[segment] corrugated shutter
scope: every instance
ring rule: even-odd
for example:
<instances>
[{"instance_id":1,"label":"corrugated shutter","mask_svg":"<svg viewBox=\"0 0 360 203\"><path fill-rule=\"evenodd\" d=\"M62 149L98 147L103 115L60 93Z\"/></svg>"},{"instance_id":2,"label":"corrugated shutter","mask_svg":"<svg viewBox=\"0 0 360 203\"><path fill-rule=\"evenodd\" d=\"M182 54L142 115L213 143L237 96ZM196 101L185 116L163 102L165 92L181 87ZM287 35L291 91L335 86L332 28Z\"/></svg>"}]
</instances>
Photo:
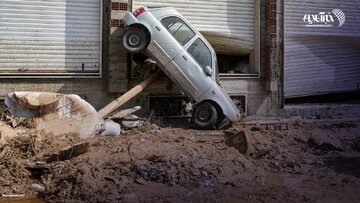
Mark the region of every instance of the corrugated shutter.
<instances>
[{"instance_id":1,"label":"corrugated shutter","mask_svg":"<svg viewBox=\"0 0 360 203\"><path fill-rule=\"evenodd\" d=\"M285 97L289 98L294 97L349 91L359 90L360 82L360 20L359 15L360 5L359 1L322 0L320 1L308 1L294 0L285 2ZM337 28L338 22L334 14L335 27L320 28L310 27L306 27L303 19L305 14L319 14L319 12L332 12L333 9L340 9L345 13L346 21L343 26Z\"/></svg>"},{"instance_id":2,"label":"corrugated shutter","mask_svg":"<svg viewBox=\"0 0 360 203\"><path fill-rule=\"evenodd\" d=\"M66 75L100 75L101 55L101 42L100 38L101 34L101 0L96 0L0 0L0 75L39 75L43 74Z\"/></svg>"},{"instance_id":3,"label":"corrugated shutter","mask_svg":"<svg viewBox=\"0 0 360 203\"><path fill-rule=\"evenodd\" d=\"M168 6L177 9L184 17L188 19L190 23L202 33L212 45L217 52L222 53L249 54L254 49L255 37L255 0L154 0L150 1L142 0L133 0L133 9L143 6L152 7L164 7Z\"/></svg>"}]
</instances>

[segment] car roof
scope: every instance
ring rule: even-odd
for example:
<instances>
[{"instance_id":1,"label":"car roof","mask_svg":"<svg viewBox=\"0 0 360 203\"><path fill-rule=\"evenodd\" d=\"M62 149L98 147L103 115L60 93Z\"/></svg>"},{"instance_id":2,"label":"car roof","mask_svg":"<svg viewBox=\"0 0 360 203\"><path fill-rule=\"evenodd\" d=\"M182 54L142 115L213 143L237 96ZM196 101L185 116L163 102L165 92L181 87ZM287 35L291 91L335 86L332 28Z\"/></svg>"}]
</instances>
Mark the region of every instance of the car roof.
<instances>
[{"instance_id":1,"label":"car roof","mask_svg":"<svg viewBox=\"0 0 360 203\"><path fill-rule=\"evenodd\" d=\"M192 24L188 22L186 18L175 9L172 7L143 7L149 10L156 19L157 17L157 19L164 16L176 16L180 17L187 22L188 26L190 26L201 38L208 46L212 51L212 52L216 53L215 52L213 48L203 35L202 36L201 32L194 28Z\"/></svg>"}]
</instances>

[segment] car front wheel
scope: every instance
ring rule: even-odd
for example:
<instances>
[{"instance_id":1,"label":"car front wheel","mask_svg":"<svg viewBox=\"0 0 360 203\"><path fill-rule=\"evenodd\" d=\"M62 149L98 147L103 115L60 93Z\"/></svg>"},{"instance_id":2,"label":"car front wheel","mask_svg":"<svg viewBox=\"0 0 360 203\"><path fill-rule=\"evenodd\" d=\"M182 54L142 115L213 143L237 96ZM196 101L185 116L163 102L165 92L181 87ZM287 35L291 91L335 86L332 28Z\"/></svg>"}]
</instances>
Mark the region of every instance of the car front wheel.
<instances>
[{"instance_id":1,"label":"car front wheel","mask_svg":"<svg viewBox=\"0 0 360 203\"><path fill-rule=\"evenodd\" d=\"M199 127L205 129L214 129L217 121L218 114L216 109L213 104L212 104L208 102L204 102L204 103L199 104L194 110L192 117L193 122Z\"/></svg>"},{"instance_id":2,"label":"car front wheel","mask_svg":"<svg viewBox=\"0 0 360 203\"><path fill-rule=\"evenodd\" d=\"M127 52L132 53L138 53L144 50L147 44L147 38L145 33L141 29L135 28L130 28L126 30L122 38L124 48Z\"/></svg>"}]
</instances>

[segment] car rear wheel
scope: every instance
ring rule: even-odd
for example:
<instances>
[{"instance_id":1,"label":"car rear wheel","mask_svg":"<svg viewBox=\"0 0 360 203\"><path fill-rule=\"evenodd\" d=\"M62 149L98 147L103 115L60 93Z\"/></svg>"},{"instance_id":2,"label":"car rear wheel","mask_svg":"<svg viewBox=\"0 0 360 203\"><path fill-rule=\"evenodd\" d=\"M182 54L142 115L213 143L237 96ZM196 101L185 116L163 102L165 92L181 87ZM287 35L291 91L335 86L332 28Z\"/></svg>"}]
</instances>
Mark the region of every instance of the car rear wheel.
<instances>
[{"instance_id":1,"label":"car rear wheel","mask_svg":"<svg viewBox=\"0 0 360 203\"><path fill-rule=\"evenodd\" d=\"M208 102L204 102L204 103L199 104L194 110L192 117L193 122L199 127L205 129L214 129L217 121L218 114L216 109L213 104L212 104Z\"/></svg>"},{"instance_id":2,"label":"car rear wheel","mask_svg":"<svg viewBox=\"0 0 360 203\"><path fill-rule=\"evenodd\" d=\"M146 48L147 42L147 38L145 33L141 29L135 28L130 28L126 30L122 38L124 48L127 52L132 53L138 53L142 51Z\"/></svg>"}]
</instances>

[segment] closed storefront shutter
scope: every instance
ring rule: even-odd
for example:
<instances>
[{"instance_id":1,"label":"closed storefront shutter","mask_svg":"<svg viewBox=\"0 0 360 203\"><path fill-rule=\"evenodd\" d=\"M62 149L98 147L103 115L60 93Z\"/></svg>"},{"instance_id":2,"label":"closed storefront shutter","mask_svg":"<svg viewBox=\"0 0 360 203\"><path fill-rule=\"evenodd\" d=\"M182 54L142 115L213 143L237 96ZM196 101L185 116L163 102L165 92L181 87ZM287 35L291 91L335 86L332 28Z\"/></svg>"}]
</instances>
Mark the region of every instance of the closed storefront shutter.
<instances>
[{"instance_id":1,"label":"closed storefront shutter","mask_svg":"<svg viewBox=\"0 0 360 203\"><path fill-rule=\"evenodd\" d=\"M315 95L340 92L358 91L360 87L360 20L359 15L360 5L359 1L345 1L335 0L307 1L294 0L290 1L285 1L284 27L285 31L285 98ZM317 15L318 22L314 21L314 15Z\"/></svg>"},{"instance_id":2,"label":"closed storefront shutter","mask_svg":"<svg viewBox=\"0 0 360 203\"><path fill-rule=\"evenodd\" d=\"M28 76L41 76L45 75L62 76L100 76L101 66L101 1L97 0L0 0L0 74L2 77L11 76L15 77Z\"/></svg>"},{"instance_id":3,"label":"closed storefront shutter","mask_svg":"<svg viewBox=\"0 0 360 203\"><path fill-rule=\"evenodd\" d=\"M190 23L202 33L213 46L217 53L240 54L249 54L254 49L255 43L255 0L212 0L208 1L204 0L154 0L150 1L142 0L133 0L133 9L143 6L152 7L172 7L179 11Z\"/></svg>"}]
</instances>

